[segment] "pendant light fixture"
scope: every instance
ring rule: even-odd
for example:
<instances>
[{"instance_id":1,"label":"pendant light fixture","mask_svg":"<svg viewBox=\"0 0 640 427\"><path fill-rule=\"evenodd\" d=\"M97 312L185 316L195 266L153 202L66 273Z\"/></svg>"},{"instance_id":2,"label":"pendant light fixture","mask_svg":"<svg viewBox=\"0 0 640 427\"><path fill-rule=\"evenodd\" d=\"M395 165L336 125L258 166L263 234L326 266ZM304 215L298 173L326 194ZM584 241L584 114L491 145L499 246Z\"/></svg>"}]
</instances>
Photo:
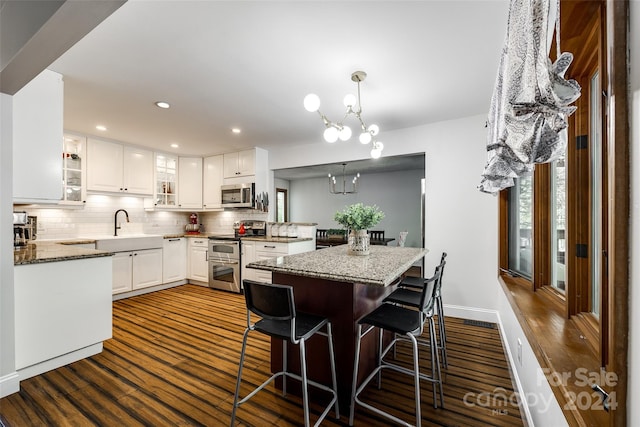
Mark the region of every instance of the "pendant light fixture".
<instances>
[{"instance_id":1,"label":"pendant light fixture","mask_svg":"<svg viewBox=\"0 0 640 427\"><path fill-rule=\"evenodd\" d=\"M358 186L358 182L360 175L358 172L351 180L351 190L347 192L346 179L346 163L343 163L342 184L342 190L336 189L337 180L335 175L328 174L329 182L329 190L331 194L340 194L344 195L349 194L353 194L357 193Z\"/></svg>"},{"instance_id":2,"label":"pendant light fixture","mask_svg":"<svg viewBox=\"0 0 640 427\"><path fill-rule=\"evenodd\" d=\"M354 71L351 76L352 81L357 82L357 97L352 94L346 95L343 101L347 111L340 122L332 122L319 110L320 106L320 99L317 95L312 93L307 95L304 99L304 106L307 111L312 112L318 112L325 126L323 135L325 140L330 143L335 143L339 138L342 142L350 139L352 135L352 129L343 123L348 116L353 115L357 118L361 131L359 137L359 141L364 145L372 143L371 158L380 158L384 145L375 138L379 132L379 127L375 124L367 126L361 116L362 110L360 96L360 82L364 81L367 75L364 71Z\"/></svg>"}]
</instances>

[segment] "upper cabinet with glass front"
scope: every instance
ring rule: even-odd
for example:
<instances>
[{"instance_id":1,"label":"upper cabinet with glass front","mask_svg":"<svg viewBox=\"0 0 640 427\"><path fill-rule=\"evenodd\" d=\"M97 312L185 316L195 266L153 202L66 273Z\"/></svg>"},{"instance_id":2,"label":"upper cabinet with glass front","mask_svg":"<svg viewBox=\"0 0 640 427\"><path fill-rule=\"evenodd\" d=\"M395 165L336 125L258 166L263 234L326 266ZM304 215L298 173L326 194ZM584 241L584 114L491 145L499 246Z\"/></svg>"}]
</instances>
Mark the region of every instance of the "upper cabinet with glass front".
<instances>
[{"instance_id":1,"label":"upper cabinet with glass front","mask_svg":"<svg viewBox=\"0 0 640 427\"><path fill-rule=\"evenodd\" d=\"M177 192L177 170L178 158L164 154L156 153L155 158L155 194L154 205L157 207L166 207L175 208L177 203L176 190Z\"/></svg>"},{"instance_id":2,"label":"upper cabinet with glass front","mask_svg":"<svg viewBox=\"0 0 640 427\"><path fill-rule=\"evenodd\" d=\"M81 205L86 201L86 137L72 134L64 134L62 159L63 179L63 192L60 204Z\"/></svg>"}]
</instances>

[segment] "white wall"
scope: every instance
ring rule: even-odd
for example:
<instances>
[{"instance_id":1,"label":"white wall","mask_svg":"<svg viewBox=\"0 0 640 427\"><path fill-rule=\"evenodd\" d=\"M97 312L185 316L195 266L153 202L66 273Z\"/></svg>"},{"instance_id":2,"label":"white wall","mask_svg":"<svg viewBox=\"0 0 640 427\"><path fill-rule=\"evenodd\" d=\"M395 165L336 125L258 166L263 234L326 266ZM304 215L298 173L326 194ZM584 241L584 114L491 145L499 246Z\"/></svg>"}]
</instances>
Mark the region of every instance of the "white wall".
<instances>
[{"instance_id":1,"label":"white wall","mask_svg":"<svg viewBox=\"0 0 640 427\"><path fill-rule=\"evenodd\" d=\"M0 120L2 124L0 131L0 249L0 363L0 397L16 392L19 386L17 375L15 371L14 310L13 261L13 217L11 212L12 200L12 169L13 165L12 152L13 141L12 136L12 97L5 94L0 94Z\"/></svg>"},{"instance_id":2,"label":"white wall","mask_svg":"<svg viewBox=\"0 0 640 427\"><path fill-rule=\"evenodd\" d=\"M640 1L630 1L630 44L629 49L631 62L630 73L630 94L632 106L629 115L631 123L630 154L631 169L630 234L630 261L629 306L629 319L628 380L627 421L629 425L640 420L640 406L636 403L640 401ZM635 406L632 402L636 402Z\"/></svg>"},{"instance_id":3,"label":"white wall","mask_svg":"<svg viewBox=\"0 0 640 427\"><path fill-rule=\"evenodd\" d=\"M377 225L370 229L385 230L385 237L397 239L389 244L396 246L400 231L408 231L406 246L417 247L422 247L420 216L421 186L420 182L424 175L424 169L371 174L361 173L358 193L345 195L329 193L329 184L327 178L317 178L291 181L289 194L290 202L290 220L301 222L317 222L320 229L343 228L333 220L335 212L343 209L348 205L356 203L363 203L367 205L376 204L385 214L385 218ZM355 172L346 175L351 178Z\"/></svg>"}]
</instances>

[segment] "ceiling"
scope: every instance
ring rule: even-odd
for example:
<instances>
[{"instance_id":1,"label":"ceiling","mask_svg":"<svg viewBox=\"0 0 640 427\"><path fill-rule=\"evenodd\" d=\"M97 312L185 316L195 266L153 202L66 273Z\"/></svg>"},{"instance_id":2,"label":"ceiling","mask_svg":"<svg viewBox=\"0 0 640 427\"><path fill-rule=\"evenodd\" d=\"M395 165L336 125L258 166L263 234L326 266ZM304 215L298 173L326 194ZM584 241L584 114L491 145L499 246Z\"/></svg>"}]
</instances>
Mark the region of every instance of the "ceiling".
<instances>
[{"instance_id":1,"label":"ceiling","mask_svg":"<svg viewBox=\"0 0 640 427\"><path fill-rule=\"evenodd\" d=\"M350 77L353 71L363 70L369 75L361 85L363 117L368 124L377 123L381 130L379 140L392 145L384 136L387 131L487 112L506 26L508 1L427 1L187 1L128 1L48 67L65 76L65 129L184 155L211 155L245 148L322 143L322 123L317 114L305 111L302 102L306 93L315 92L322 100L321 111L336 122L344 115L343 96L357 89ZM158 109L153 102L162 100L172 104L169 110ZM239 135L230 133L233 126L243 129ZM102 133L94 127L100 123L108 129Z\"/></svg>"}]
</instances>

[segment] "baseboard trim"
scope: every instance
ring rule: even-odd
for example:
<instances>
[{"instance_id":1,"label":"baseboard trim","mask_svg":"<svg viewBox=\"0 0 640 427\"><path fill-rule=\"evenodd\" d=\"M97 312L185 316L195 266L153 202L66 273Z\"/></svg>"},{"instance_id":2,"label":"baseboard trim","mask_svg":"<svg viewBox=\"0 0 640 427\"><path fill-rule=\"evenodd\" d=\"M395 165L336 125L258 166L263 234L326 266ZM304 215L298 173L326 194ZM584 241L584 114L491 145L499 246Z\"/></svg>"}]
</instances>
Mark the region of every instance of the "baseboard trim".
<instances>
[{"instance_id":1,"label":"baseboard trim","mask_svg":"<svg viewBox=\"0 0 640 427\"><path fill-rule=\"evenodd\" d=\"M101 352L103 348L103 342L97 343L46 361L30 366L24 368L17 371L20 381L30 378L77 361L92 356Z\"/></svg>"},{"instance_id":2,"label":"baseboard trim","mask_svg":"<svg viewBox=\"0 0 640 427\"><path fill-rule=\"evenodd\" d=\"M11 394L18 392L20 388L19 381L19 376L17 372L13 372L11 373L0 377L0 399Z\"/></svg>"},{"instance_id":3,"label":"baseboard trim","mask_svg":"<svg viewBox=\"0 0 640 427\"><path fill-rule=\"evenodd\" d=\"M445 316L461 318L465 319L497 323L499 322L498 311L478 308L464 306L450 305L444 304L444 308Z\"/></svg>"},{"instance_id":4,"label":"baseboard trim","mask_svg":"<svg viewBox=\"0 0 640 427\"><path fill-rule=\"evenodd\" d=\"M114 294L112 297L112 301L116 301L122 299L140 295L161 290L170 289L168 288L176 287L188 283L186 279L182 280L159 285L155 285L150 287L138 289L136 290L118 294Z\"/></svg>"},{"instance_id":5,"label":"baseboard trim","mask_svg":"<svg viewBox=\"0 0 640 427\"><path fill-rule=\"evenodd\" d=\"M445 304L444 307L445 316L479 321L490 322L497 324L503 345L516 391L520 396L524 396L523 387L516 368L515 360L511 352L500 314L498 311L464 306L449 305ZM529 427L534 425L531 413L527 405L520 405L521 412L524 416L524 420Z\"/></svg>"}]
</instances>

